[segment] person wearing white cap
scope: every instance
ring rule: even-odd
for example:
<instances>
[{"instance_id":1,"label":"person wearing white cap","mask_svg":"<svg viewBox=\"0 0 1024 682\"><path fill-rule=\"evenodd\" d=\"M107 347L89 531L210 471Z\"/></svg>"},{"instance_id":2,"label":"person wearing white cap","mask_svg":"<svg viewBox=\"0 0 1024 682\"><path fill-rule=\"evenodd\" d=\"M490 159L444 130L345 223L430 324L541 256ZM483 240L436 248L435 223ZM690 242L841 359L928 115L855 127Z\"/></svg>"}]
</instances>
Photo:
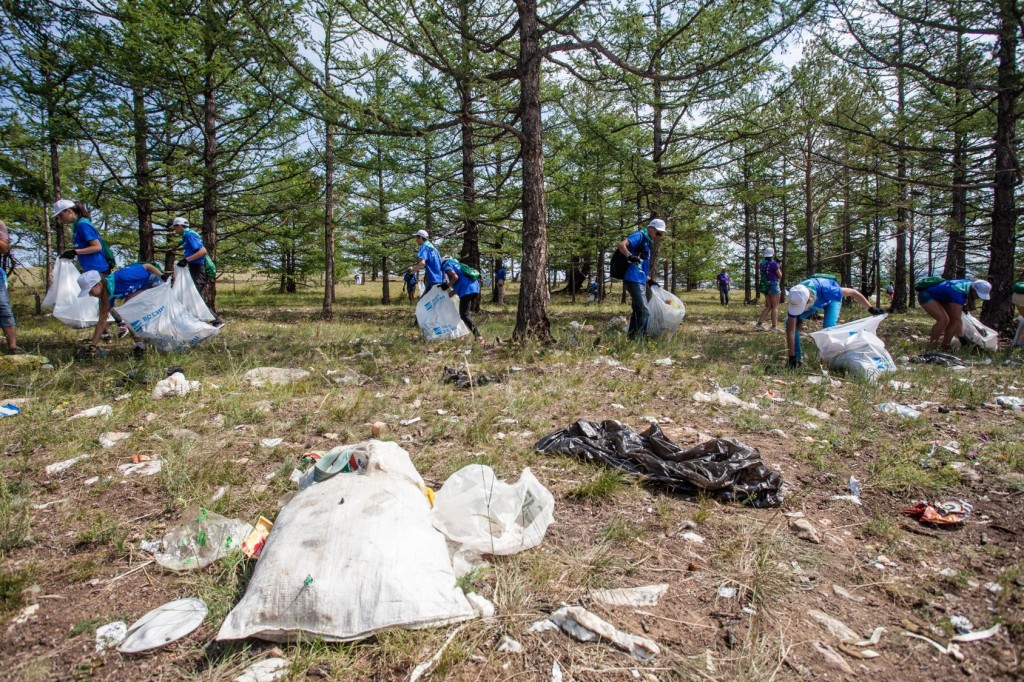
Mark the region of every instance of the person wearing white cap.
<instances>
[{"instance_id":1,"label":"person wearing white cap","mask_svg":"<svg viewBox=\"0 0 1024 682\"><path fill-rule=\"evenodd\" d=\"M975 299L990 300L991 284L984 280L955 279L939 281L919 291L918 301L922 309L935 320L930 334L929 345L936 346L941 342L942 349L949 349L952 338L959 338L962 333L962 314L965 307L972 307Z\"/></svg>"},{"instance_id":2,"label":"person wearing white cap","mask_svg":"<svg viewBox=\"0 0 1024 682\"><path fill-rule=\"evenodd\" d=\"M422 229L413 234L418 248L418 261L416 265L408 267L406 272L415 273L424 268L424 295L430 291L433 286L440 285L443 279L440 254L435 246L430 242L428 233Z\"/></svg>"},{"instance_id":3,"label":"person wearing white cap","mask_svg":"<svg viewBox=\"0 0 1024 682\"><path fill-rule=\"evenodd\" d=\"M763 258L759 264L759 272L758 291L765 295L765 305L755 326L755 331L768 331L764 326L764 322L771 318L771 330L780 331L778 325L779 308L780 304L782 271L781 266L775 257L775 249L769 246L763 252Z\"/></svg>"},{"instance_id":4,"label":"person wearing white cap","mask_svg":"<svg viewBox=\"0 0 1024 682\"><path fill-rule=\"evenodd\" d=\"M855 289L842 287L834 280L823 277L814 277L805 280L790 289L787 301L787 324L786 329L788 360L788 367L794 368L802 366L802 352L799 331L802 321L818 311L824 311L823 328L829 328L837 324L844 297L852 298L864 307L873 315L882 315L883 311L872 306L865 296Z\"/></svg>"},{"instance_id":5,"label":"person wearing white cap","mask_svg":"<svg viewBox=\"0 0 1024 682\"><path fill-rule=\"evenodd\" d=\"M724 306L728 306L731 283L727 265L723 264L721 270L716 279L720 295L720 304Z\"/></svg>"},{"instance_id":6,"label":"person wearing white cap","mask_svg":"<svg viewBox=\"0 0 1024 682\"><path fill-rule=\"evenodd\" d=\"M646 298L646 285L657 286L657 282L649 276L652 270L651 255L651 246L663 237L667 228L663 219L655 218L648 223L646 228L636 231L618 244L618 251L627 258L628 266L623 277L623 285L631 299L631 315L628 330L629 339L645 338L650 314Z\"/></svg>"},{"instance_id":7,"label":"person wearing white cap","mask_svg":"<svg viewBox=\"0 0 1024 682\"><path fill-rule=\"evenodd\" d=\"M205 292L208 279L206 264L208 253L201 237L198 233L190 229L189 221L182 217L175 217L171 224L171 229L180 239L179 243L183 249L183 258L175 263L180 267L187 267L196 288L201 296L209 303ZM217 328L224 324L218 316L210 323Z\"/></svg>"},{"instance_id":8,"label":"person wearing white cap","mask_svg":"<svg viewBox=\"0 0 1024 682\"><path fill-rule=\"evenodd\" d=\"M89 270L80 275L77 282L80 289L79 299L90 295L98 298L100 303L98 321L89 347L92 351L97 349L106 327L108 317L112 312L115 299L129 300L143 291L159 286L163 283L162 274L159 269L149 263L141 263L128 266L104 277L97 270ZM135 342L135 354L140 355L145 351L141 340L129 327L128 332Z\"/></svg>"}]
</instances>

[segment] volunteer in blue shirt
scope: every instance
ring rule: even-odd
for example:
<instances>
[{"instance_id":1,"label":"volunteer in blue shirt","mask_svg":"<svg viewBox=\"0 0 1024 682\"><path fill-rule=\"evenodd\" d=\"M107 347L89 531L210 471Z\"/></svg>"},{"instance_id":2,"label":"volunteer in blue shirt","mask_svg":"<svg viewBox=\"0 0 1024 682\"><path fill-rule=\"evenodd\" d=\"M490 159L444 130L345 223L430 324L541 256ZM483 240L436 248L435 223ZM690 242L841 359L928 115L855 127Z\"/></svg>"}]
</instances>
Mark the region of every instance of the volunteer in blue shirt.
<instances>
[{"instance_id":1,"label":"volunteer in blue shirt","mask_svg":"<svg viewBox=\"0 0 1024 682\"><path fill-rule=\"evenodd\" d=\"M0 326L7 343L6 354L11 355L24 354L23 350L16 345L16 321L9 300L7 276L6 270L0 266ZM10 256L10 241L8 229L5 223L0 219L0 264L1 266L5 256Z\"/></svg>"},{"instance_id":2,"label":"volunteer in blue shirt","mask_svg":"<svg viewBox=\"0 0 1024 682\"><path fill-rule=\"evenodd\" d=\"M982 300L990 300L991 283L983 280L956 279L958 280L943 280L919 292L918 301L924 311L936 320L931 330L929 345L938 345L941 340L942 349L949 349L952 338L959 338L962 333L962 314L969 301L976 297Z\"/></svg>"},{"instance_id":3,"label":"volunteer in blue shirt","mask_svg":"<svg viewBox=\"0 0 1024 682\"><path fill-rule=\"evenodd\" d=\"M720 295L720 304L726 307L729 303L729 297L731 282L727 266L723 265L720 273L718 274L716 279Z\"/></svg>"},{"instance_id":4,"label":"volunteer in blue shirt","mask_svg":"<svg viewBox=\"0 0 1024 682\"><path fill-rule=\"evenodd\" d=\"M802 352L799 331L802 321L818 311L823 311L824 317L823 328L833 327L837 324L844 297L852 298L874 315L882 315L883 311L872 306L868 300L856 289L842 287L835 281L827 278L815 277L803 281L790 289L788 297L786 335L787 339L788 367L793 368L802 366Z\"/></svg>"},{"instance_id":5,"label":"volunteer in blue shirt","mask_svg":"<svg viewBox=\"0 0 1024 682\"><path fill-rule=\"evenodd\" d=\"M497 302L501 305L505 305L505 287L507 276L507 272L503 263L501 263L495 275L495 281L497 289L498 300Z\"/></svg>"},{"instance_id":6,"label":"volunteer in blue shirt","mask_svg":"<svg viewBox=\"0 0 1024 682\"><path fill-rule=\"evenodd\" d=\"M649 273L653 270L651 260L651 248L653 243L661 239L667 229L664 220L656 218L650 221L647 227L632 234L618 244L618 250L626 257L629 264L623 279L624 287L631 297L632 310L628 330L629 339L645 338L649 317L649 309L646 298L646 285L657 286L657 282L650 277Z\"/></svg>"},{"instance_id":7,"label":"volunteer in blue shirt","mask_svg":"<svg viewBox=\"0 0 1024 682\"><path fill-rule=\"evenodd\" d=\"M181 239L184 257L175 263L180 267L187 267L196 289L209 307L209 301L206 294L208 279L206 264L208 253L201 236L196 232L190 229L190 225L187 219L182 217L175 217L171 224L171 228L175 235ZM216 327L220 327L224 323L217 317L210 323Z\"/></svg>"},{"instance_id":8,"label":"volunteer in blue shirt","mask_svg":"<svg viewBox=\"0 0 1024 682\"><path fill-rule=\"evenodd\" d=\"M53 214L59 222L73 225L72 239L74 248L66 250L61 254L62 258L77 259L80 271L94 270L104 275L110 274L113 267L104 254L100 235L91 222L91 214L82 202L62 198L53 204ZM129 330L117 312L113 310L113 316L119 328L119 339L129 334Z\"/></svg>"},{"instance_id":9,"label":"volunteer in blue shirt","mask_svg":"<svg viewBox=\"0 0 1024 682\"><path fill-rule=\"evenodd\" d=\"M442 262L442 270L446 280L439 285L442 290L450 290L449 296L458 295L460 299L459 304L460 317L480 343L485 343L476 326L469 314L473 301L479 297L481 289L479 281L473 280L462 272L458 261L447 257Z\"/></svg>"},{"instance_id":10,"label":"volunteer in blue shirt","mask_svg":"<svg viewBox=\"0 0 1024 682\"><path fill-rule=\"evenodd\" d=\"M404 287L407 292L410 303L414 302L414 294L418 280L418 274L408 271L404 275Z\"/></svg>"},{"instance_id":11,"label":"volunteer in blue shirt","mask_svg":"<svg viewBox=\"0 0 1024 682\"><path fill-rule=\"evenodd\" d=\"M416 273L424 269L424 295L428 294L432 287L441 284L443 279L440 255L436 247L430 242L428 233L424 230L419 230L414 235L418 249L418 261L416 265L408 268L407 272Z\"/></svg>"},{"instance_id":12,"label":"volunteer in blue shirt","mask_svg":"<svg viewBox=\"0 0 1024 682\"><path fill-rule=\"evenodd\" d=\"M99 271L92 270L82 273L76 282L80 288L79 299L90 295L98 298L100 303L98 321L89 347L92 351L97 348L107 323L108 316L112 312L115 299L129 300L143 291L159 286L163 283L162 273L154 266L147 263L131 265L104 277ZM140 338L129 327L129 332L135 342L135 355L141 355L144 351L144 347Z\"/></svg>"}]
</instances>

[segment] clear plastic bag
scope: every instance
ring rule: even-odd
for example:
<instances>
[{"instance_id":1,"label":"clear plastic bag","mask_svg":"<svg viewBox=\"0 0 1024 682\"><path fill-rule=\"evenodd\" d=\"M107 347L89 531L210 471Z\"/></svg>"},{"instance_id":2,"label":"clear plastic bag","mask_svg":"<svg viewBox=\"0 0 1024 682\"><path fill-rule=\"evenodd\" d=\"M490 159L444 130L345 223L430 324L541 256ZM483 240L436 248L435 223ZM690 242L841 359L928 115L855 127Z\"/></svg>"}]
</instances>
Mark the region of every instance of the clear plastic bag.
<instances>
[{"instance_id":1,"label":"clear plastic bag","mask_svg":"<svg viewBox=\"0 0 1024 682\"><path fill-rule=\"evenodd\" d=\"M818 331L811 334L818 348L822 360L832 369L843 370L854 376L862 376L874 381L880 374L896 371L895 363L885 347L884 343L876 334L878 326L888 315L868 317Z\"/></svg>"},{"instance_id":2,"label":"clear plastic bag","mask_svg":"<svg viewBox=\"0 0 1024 682\"><path fill-rule=\"evenodd\" d=\"M99 300L93 296L79 297L80 288L77 283L79 273L72 259L58 258L55 263L53 282L43 301L43 309L53 309L53 317L70 327L78 329L97 325L99 314Z\"/></svg>"},{"instance_id":3,"label":"clear plastic bag","mask_svg":"<svg viewBox=\"0 0 1024 682\"><path fill-rule=\"evenodd\" d=\"M253 529L250 524L236 519L230 519L202 508L192 508L184 513L185 521L168 532L162 540L162 550L153 555L158 564L171 570L182 571L206 567L233 551L240 550L243 542Z\"/></svg>"},{"instance_id":4,"label":"clear plastic bag","mask_svg":"<svg viewBox=\"0 0 1024 682\"><path fill-rule=\"evenodd\" d=\"M187 311L174 297L170 283L165 283L157 287L144 291L129 301L117 308L123 319L139 337L152 342L158 350L169 351L194 346L203 340L218 333L220 330L200 320Z\"/></svg>"},{"instance_id":5,"label":"clear plastic bag","mask_svg":"<svg viewBox=\"0 0 1024 682\"><path fill-rule=\"evenodd\" d=\"M442 290L438 287L434 287L427 295L420 298L416 308L416 315L417 321L427 341L439 341L458 338L467 335L469 331L461 319L456 304L448 295L447 291Z\"/></svg>"},{"instance_id":6,"label":"clear plastic bag","mask_svg":"<svg viewBox=\"0 0 1024 682\"><path fill-rule=\"evenodd\" d=\"M175 265L174 270L174 279L172 287L172 294L182 307L199 320L206 322L211 322L217 318L210 310L196 288L188 267Z\"/></svg>"},{"instance_id":7,"label":"clear plastic bag","mask_svg":"<svg viewBox=\"0 0 1024 682\"><path fill-rule=\"evenodd\" d=\"M995 331L981 323L978 319L965 311L962 314L962 333L972 344L984 350L991 351L998 351L998 335Z\"/></svg>"},{"instance_id":8,"label":"clear plastic bag","mask_svg":"<svg viewBox=\"0 0 1024 682\"><path fill-rule=\"evenodd\" d=\"M654 338L664 333L671 335L677 330L685 315L685 306L681 300L673 294L659 286L653 286L649 288L650 296L648 300L650 315L647 330L647 335Z\"/></svg>"}]
</instances>

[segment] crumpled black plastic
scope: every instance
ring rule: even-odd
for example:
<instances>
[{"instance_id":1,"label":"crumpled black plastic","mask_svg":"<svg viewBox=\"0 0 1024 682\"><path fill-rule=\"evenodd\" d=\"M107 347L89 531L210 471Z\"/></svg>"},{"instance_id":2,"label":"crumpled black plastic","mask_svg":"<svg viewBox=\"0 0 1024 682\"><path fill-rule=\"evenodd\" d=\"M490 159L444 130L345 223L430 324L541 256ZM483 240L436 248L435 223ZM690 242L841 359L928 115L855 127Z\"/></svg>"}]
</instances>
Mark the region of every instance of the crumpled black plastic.
<instances>
[{"instance_id":1,"label":"crumpled black plastic","mask_svg":"<svg viewBox=\"0 0 1024 682\"><path fill-rule=\"evenodd\" d=\"M459 388L465 389L471 386L482 386L491 383L497 383L502 381L501 377L492 375L482 374L474 374L471 379L470 374L464 370L457 370L446 365L443 370L442 383L453 383Z\"/></svg>"},{"instance_id":2,"label":"crumpled black plastic","mask_svg":"<svg viewBox=\"0 0 1024 682\"><path fill-rule=\"evenodd\" d=\"M913 356L909 359L913 363L935 364L945 366L966 366L965 362L955 356L949 354L937 352L929 352Z\"/></svg>"},{"instance_id":3,"label":"crumpled black plastic","mask_svg":"<svg viewBox=\"0 0 1024 682\"><path fill-rule=\"evenodd\" d=\"M689 495L706 494L724 502L737 502L759 508L779 506L782 477L766 467L758 450L734 439L713 439L685 451L667 436L655 422L641 435L616 420L606 420L598 424L581 418L570 427L553 432L536 443L535 449L542 454L565 454L575 456L587 462L600 461L620 471L641 476L647 481L676 492Z\"/></svg>"}]
</instances>

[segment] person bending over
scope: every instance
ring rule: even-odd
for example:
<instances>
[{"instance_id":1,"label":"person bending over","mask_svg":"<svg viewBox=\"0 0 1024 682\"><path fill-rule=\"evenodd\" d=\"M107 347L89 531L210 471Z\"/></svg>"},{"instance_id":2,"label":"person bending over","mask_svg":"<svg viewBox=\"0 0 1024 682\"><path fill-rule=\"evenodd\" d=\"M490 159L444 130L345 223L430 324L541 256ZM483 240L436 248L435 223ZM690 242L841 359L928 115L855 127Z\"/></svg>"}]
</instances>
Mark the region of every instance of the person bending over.
<instances>
[{"instance_id":1,"label":"person bending over","mask_svg":"<svg viewBox=\"0 0 1024 682\"><path fill-rule=\"evenodd\" d=\"M809 278L790 289L787 301L787 320L786 331L788 362L788 367L793 368L802 366L802 351L799 330L803 321L818 311L823 311L824 316L823 329L835 326L838 321L843 299L847 297L852 298L874 315L882 315L883 311L872 306L863 294L855 289L842 287L835 281L825 278Z\"/></svg>"},{"instance_id":2,"label":"person bending over","mask_svg":"<svg viewBox=\"0 0 1024 682\"><path fill-rule=\"evenodd\" d=\"M90 295L99 299L99 318L91 341L89 345L90 350L96 350L106 328L108 315L114 312L113 306L115 299L130 300L143 291L159 286L163 283L162 273L154 266L147 263L131 265L104 277L98 271L90 270L82 273L77 280L80 288L79 299ZM141 340L131 328L127 328L135 343L134 354L138 356L144 352L144 346Z\"/></svg>"}]
</instances>

